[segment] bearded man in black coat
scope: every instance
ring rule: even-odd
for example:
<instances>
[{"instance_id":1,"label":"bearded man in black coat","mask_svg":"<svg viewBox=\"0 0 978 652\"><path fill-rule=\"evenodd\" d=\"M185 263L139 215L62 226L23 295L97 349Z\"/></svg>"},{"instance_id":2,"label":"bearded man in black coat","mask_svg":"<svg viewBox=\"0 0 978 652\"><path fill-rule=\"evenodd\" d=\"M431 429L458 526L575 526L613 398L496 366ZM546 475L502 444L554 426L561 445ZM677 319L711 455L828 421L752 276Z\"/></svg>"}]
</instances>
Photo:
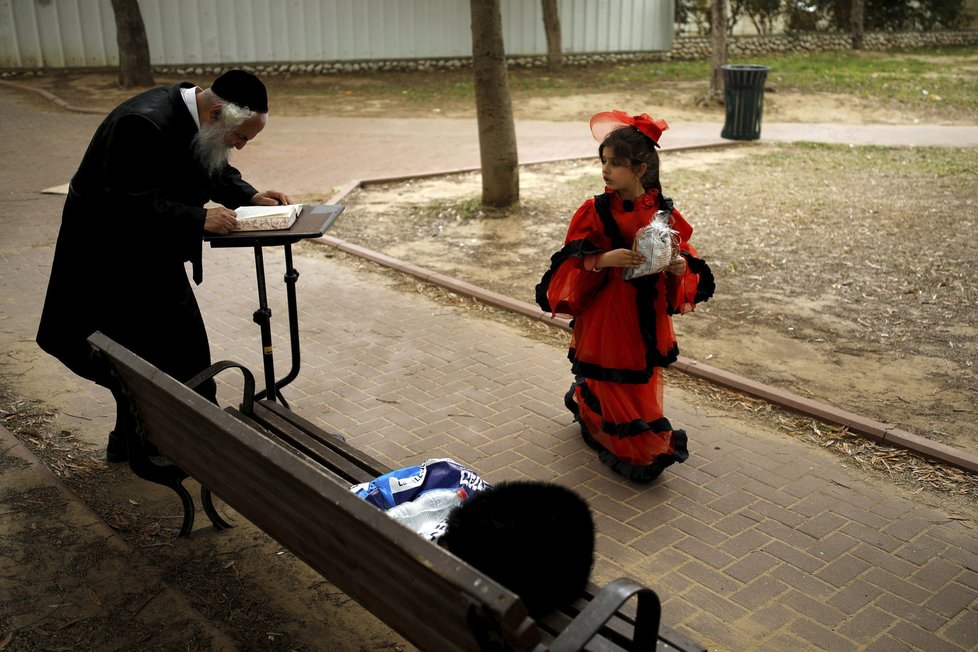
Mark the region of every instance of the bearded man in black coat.
<instances>
[{"instance_id":1,"label":"bearded man in black coat","mask_svg":"<svg viewBox=\"0 0 978 652\"><path fill-rule=\"evenodd\" d=\"M240 69L221 74L207 90L188 83L152 89L127 100L111 112L98 128L69 187L36 343L78 375L111 388L94 361L86 337L99 330L180 381L188 380L212 362L204 323L184 267L190 261L195 283L202 281L201 256L204 233L227 234L236 224L234 209L242 205L288 204L288 196L278 191L258 192L227 162L232 148L241 149L261 132L267 122L268 102L265 86L257 77ZM128 459L122 413L109 437L107 461L120 463ZM197 390L208 399L215 400L216 387L212 381ZM209 200L221 205L204 209Z\"/></svg>"}]
</instances>

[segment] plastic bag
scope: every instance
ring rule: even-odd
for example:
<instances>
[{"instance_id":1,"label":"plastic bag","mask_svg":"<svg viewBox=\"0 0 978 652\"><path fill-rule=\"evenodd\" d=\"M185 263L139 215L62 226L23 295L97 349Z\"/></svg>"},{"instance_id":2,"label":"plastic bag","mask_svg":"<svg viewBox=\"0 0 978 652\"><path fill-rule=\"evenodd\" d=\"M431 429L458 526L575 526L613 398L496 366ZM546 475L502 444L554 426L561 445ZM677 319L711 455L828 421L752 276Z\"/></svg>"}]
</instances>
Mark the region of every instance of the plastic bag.
<instances>
[{"instance_id":1,"label":"plastic bag","mask_svg":"<svg viewBox=\"0 0 978 652\"><path fill-rule=\"evenodd\" d=\"M622 276L626 280L660 272L666 268L678 253L678 233L670 227L669 221L672 211L660 210L655 213L649 224L641 228L636 232L633 249L643 255L646 260L640 266L625 268Z\"/></svg>"}]
</instances>

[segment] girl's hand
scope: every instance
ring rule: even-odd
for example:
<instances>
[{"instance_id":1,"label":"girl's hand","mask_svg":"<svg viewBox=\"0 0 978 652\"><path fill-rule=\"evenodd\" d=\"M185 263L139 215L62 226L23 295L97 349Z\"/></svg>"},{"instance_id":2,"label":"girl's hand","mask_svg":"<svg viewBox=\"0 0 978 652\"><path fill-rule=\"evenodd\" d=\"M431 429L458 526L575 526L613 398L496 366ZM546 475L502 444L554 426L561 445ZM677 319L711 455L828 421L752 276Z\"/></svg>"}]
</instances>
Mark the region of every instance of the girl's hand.
<instances>
[{"instance_id":1,"label":"girl's hand","mask_svg":"<svg viewBox=\"0 0 978 652\"><path fill-rule=\"evenodd\" d=\"M598 257L597 262L597 268L602 269L608 267L637 267L643 263L645 259L642 255L637 252L630 249L621 248L605 252Z\"/></svg>"},{"instance_id":2,"label":"girl's hand","mask_svg":"<svg viewBox=\"0 0 978 652\"><path fill-rule=\"evenodd\" d=\"M677 276L681 276L685 273L687 265L685 258L682 256L678 256L670 262L666 269L670 273Z\"/></svg>"}]
</instances>

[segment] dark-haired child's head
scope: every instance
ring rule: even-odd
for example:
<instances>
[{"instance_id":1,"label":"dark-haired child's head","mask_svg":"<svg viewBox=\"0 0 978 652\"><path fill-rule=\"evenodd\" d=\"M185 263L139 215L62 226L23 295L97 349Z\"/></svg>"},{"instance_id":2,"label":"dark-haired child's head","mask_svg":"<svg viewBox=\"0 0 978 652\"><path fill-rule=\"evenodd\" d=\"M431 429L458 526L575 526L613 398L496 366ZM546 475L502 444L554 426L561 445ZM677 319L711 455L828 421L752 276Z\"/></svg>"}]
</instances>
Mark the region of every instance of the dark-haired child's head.
<instances>
[{"instance_id":1,"label":"dark-haired child's head","mask_svg":"<svg viewBox=\"0 0 978 652\"><path fill-rule=\"evenodd\" d=\"M598 153L600 158L604 159L606 147L612 148L616 158L630 161L634 169L644 163L648 167L641 178L642 186L647 190L651 188L661 191L661 186L659 176L659 158L654 142L635 127L626 126L611 130L599 146Z\"/></svg>"},{"instance_id":2,"label":"dark-haired child's head","mask_svg":"<svg viewBox=\"0 0 978 652\"><path fill-rule=\"evenodd\" d=\"M501 483L490 490L477 494L454 510L449 517L446 532L438 542L458 557L520 596L532 616L540 616L569 603L581 594L589 578L594 556L594 527L592 515L586 501L569 489L553 483L515 481Z\"/></svg>"}]
</instances>

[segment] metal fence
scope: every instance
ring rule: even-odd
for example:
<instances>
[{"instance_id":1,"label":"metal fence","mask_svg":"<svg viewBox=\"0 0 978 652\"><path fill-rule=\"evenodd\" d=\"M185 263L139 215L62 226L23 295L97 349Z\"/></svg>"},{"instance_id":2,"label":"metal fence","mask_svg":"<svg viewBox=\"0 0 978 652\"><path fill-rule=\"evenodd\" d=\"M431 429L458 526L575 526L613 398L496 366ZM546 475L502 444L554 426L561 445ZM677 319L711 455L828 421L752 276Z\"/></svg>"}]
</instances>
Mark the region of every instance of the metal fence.
<instances>
[{"instance_id":1,"label":"metal fence","mask_svg":"<svg viewBox=\"0 0 978 652\"><path fill-rule=\"evenodd\" d=\"M139 0L153 65L175 65L416 59L471 56L469 0ZM0 0L0 68L48 68L103 67L119 65L114 16L110 0ZM673 36L673 0L559 0L564 53L662 51L671 48ZM540 0L501 0L505 48L508 55L537 55L547 53Z\"/></svg>"}]
</instances>

